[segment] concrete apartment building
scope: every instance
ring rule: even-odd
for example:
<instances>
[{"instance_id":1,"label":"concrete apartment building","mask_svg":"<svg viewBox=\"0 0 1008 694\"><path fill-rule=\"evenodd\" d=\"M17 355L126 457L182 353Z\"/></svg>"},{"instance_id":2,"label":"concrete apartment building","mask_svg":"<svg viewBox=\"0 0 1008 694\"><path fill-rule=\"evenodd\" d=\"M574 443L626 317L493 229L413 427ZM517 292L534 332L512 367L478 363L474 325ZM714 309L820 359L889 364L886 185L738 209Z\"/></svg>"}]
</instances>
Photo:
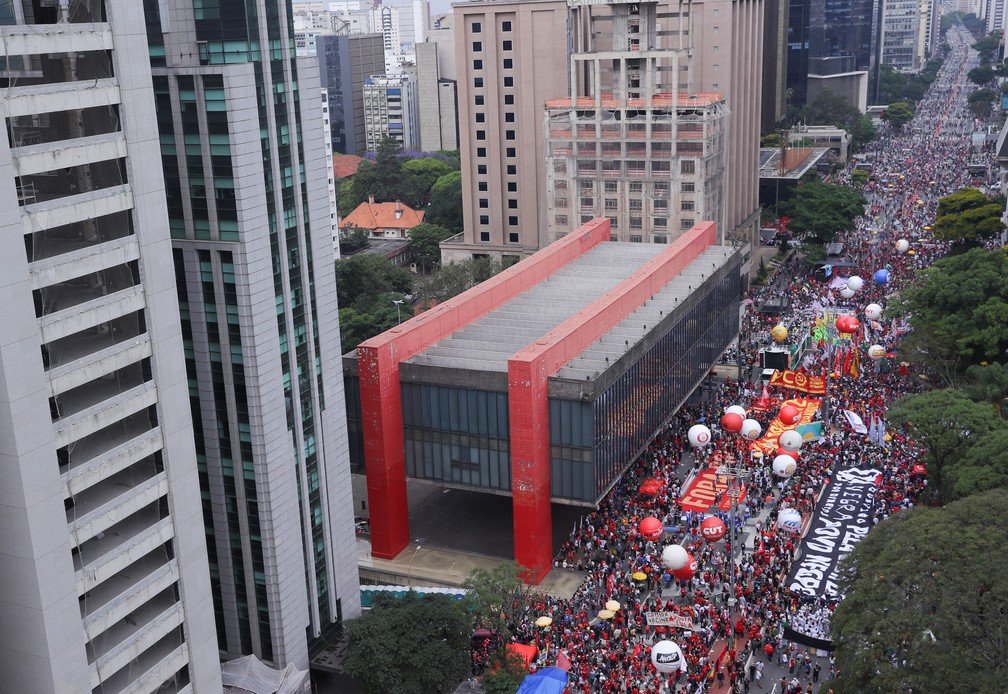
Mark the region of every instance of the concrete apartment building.
<instances>
[{"instance_id":1,"label":"concrete apartment building","mask_svg":"<svg viewBox=\"0 0 1008 694\"><path fill-rule=\"evenodd\" d=\"M587 27L568 21L570 10L562 0L533 0L517 2L478 0L453 6L459 98L460 149L463 166L463 234L442 243L443 259L481 255L521 257L550 242L547 217L549 213L544 102L573 94L569 67L579 37L586 36ZM723 95L729 112L725 122L725 186L722 237L742 242L754 240L758 225L758 155L762 66L763 0L706 0L690 3L670 2L640 3L656 8L656 50L666 50L683 36L692 37L692 59L679 61L677 92L692 94L718 92ZM622 2L597 2L590 12L603 18ZM673 80L662 76L672 92Z\"/></svg>"},{"instance_id":2,"label":"concrete apartment building","mask_svg":"<svg viewBox=\"0 0 1008 694\"><path fill-rule=\"evenodd\" d=\"M154 92L191 405L218 640L223 659L251 653L276 666L308 667L310 644L338 630L340 621L359 614L359 595L341 372L323 363L324 355L339 354L339 333L319 77L315 59L295 57L288 1L260 0L232 4L226 17L188 0L165 0L146 14ZM273 45L271 53L255 47Z\"/></svg>"},{"instance_id":3,"label":"concrete apartment building","mask_svg":"<svg viewBox=\"0 0 1008 694\"><path fill-rule=\"evenodd\" d=\"M918 72L922 65L923 50L921 42L920 24L922 20L920 0L887 0L882 5L880 51L880 62L891 66L901 72Z\"/></svg>"},{"instance_id":4,"label":"concrete apartment building","mask_svg":"<svg viewBox=\"0 0 1008 694\"><path fill-rule=\"evenodd\" d=\"M453 55L445 59L445 55L451 48L433 40L416 45L416 66L420 149L425 151L452 150L458 149L459 134L457 94L457 83L455 79L446 77L445 63L453 63Z\"/></svg>"},{"instance_id":5,"label":"concrete apartment building","mask_svg":"<svg viewBox=\"0 0 1008 694\"><path fill-rule=\"evenodd\" d=\"M0 52L5 66L0 84L0 110L6 126L0 149L0 323L0 577L0 691L16 693L221 692L221 683L197 476L161 169L149 165L159 154L141 3L121 0L69 3L7 3L0 10Z\"/></svg>"},{"instance_id":6,"label":"concrete apartment building","mask_svg":"<svg viewBox=\"0 0 1008 694\"><path fill-rule=\"evenodd\" d=\"M365 79L363 88L365 132L365 142L367 151L375 151L383 139L388 136L396 140L402 149L420 149L420 129L416 81L412 74L395 76L375 75Z\"/></svg>"},{"instance_id":7,"label":"concrete apartment building","mask_svg":"<svg viewBox=\"0 0 1008 694\"><path fill-rule=\"evenodd\" d=\"M385 74L385 58L382 34L377 33L317 37L317 57L322 83L329 95L329 111L332 149L336 153L362 155L366 152L366 137L363 88L365 79L371 76Z\"/></svg>"},{"instance_id":8,"label":"concrete apartment building","mask_svg":"<svg viewBox=\"0 0 1008 694\"><path fill-rule=\"evenodd\" d=\"M549 99L546 104L547 237L551 242L599 216L609 217L611 234L620 242L669 243L700 220L714 221L719 229L724 227L724 122L727 112L720 94L679 94L680 65L688 60L688 38L683 36L667 41L664 49L650 48L658 45L658 3L608 2L609 13L595 15L592 0L573 0L572 23L585 31L578 36L570 63L570 83L575 86L574 96Z\"/></svg>"}]
</instances>

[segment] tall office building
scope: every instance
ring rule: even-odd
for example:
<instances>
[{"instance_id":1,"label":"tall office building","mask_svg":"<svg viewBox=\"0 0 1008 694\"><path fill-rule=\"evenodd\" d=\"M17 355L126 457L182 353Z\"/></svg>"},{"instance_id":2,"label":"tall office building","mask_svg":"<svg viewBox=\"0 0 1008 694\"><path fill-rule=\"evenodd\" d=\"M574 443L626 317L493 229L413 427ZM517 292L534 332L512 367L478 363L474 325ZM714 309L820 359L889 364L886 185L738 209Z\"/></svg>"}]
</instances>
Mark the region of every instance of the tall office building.
<instances>
[{"instance_id":1,"label":"tall office building","mask_svg":"<svg viewBox=\"0 0 1008 694\"><path fill-rule=\"evenodd\" d=\"M786 116L787 106L788 34L789 0L764 0L764 27L761 114L761 131L769 132Z\"/></svg>"},{"instance_id":2,"label":"tall office building","mask_svg":"<svg viewBox=\"0 0 1008 694\"><path fill-rule=\"evenodd\" d=\"M712 221L724 229L724 123L728 111L720 94L691 94L679 91L680 64L688 60L688 36L683 36L658 49L658 3L610 2L611 14L595 14L593 0L572 0L572 23L585 32L577 34L569 72L575 95L546 101L547 157L547 234L552 241L601 215L610 219L610 233L619 241L669 243L700 220ZM518 242L517 231L506 241Z\"/></svg>"},{"instance_id":3,"label":"tall office building","mask_svg":"<svg viewBox=\"0 0 1008 694\"><path fill-rule=\"evenodd\" d=\"M402 149L420 149L420 130L416 81L412 74L395 76L375 75L364 80L364 114L366 137L366 147L368 151L376 151L383 138L390 137L397 141Z\"/></svg>"},{"instance_id":4,"label":"tall office building","mask_svg":"<svg viewBox=\"0 0 1008 694\"><path fill-rule=\"evenodd\" d=\"M523 256L552 241L547 216L557 214L549 208L544 102L586 93L603 98L614 93L611 80L590 84L572 83L572 71L556 69L583 54L599 51L594 57L585 55L585 65L604 60L613 40L605 24L612 24L617 8L630 6L621 2L597 2L580 14L584 22L568 21L570 9L564 0L534 0L523 2L481 0L454 5L456 63L459 73L460 151L463 164L463 237L442 243L443 259L476 255ZM669 94L722 93L726 103L724 154L723 238L752 241L758 228L758 152L761 100L763 0L697 0L691 3L665 0L639 4L655 14L654 44L639 44L639 52L678 50L680 40L692 40L692 58L679 60L675 69L664 58L655 75ZM593 34L585 23L590 15L600 28ZM632 79L610 70L610 80Z\"/></svg>"},{"instance_id":5,"label":"tall office building","mask_svg":"<svg viewBox=\"0 0 1008 694\"><path fill-rule=\"evenodd\" d=\"M445 76L444 71L446 46L438 42L428 41L416 45L416 63L419 131L419 146L423 151L453 150L458 149L458 119L457 86L456 79Z\"/></svg>"},{"instance_id":6,"label":"tall office building","mask_svg":"<svg viewBox=\"0 0 1008 694\"><path fill-rule=\"evenodd\" d=\"M329 95L329 111L332 149L336 153L362 155L366 152L366 137L363 90L364 80L373 75L385 74L385 58L382 35L377 33L317 37L317 56L322 83Z\"/></svg>"},{"instance_id":7,"label":"tall office building","mask_svg":"<svg viewBox=\"0 0 1008 694\"><path fill-rule=\"evenodd\" d=\"M339 354L339 333L318 72L313 58L295 59L288 3L283 0L238 0L222 5L185 0L146 0L145 8L184 344L219 645L225 657L251 653L278 666L307 667L310 643L360 611L341 372L322 363L326 355Z\"/></svg>"},{"instance_id":8,"label":"tall office building","mask_svg":"<svg viewBox=\"0 0 1008 694\"><path fill-rule=\"evenodd\" d=\"M891 66L899 72L916 72L920 69L922 55L920 29L921 15L920 0L885 0L882 5L880 62Z\"/></svg>"},{"instance_id":9,"label":"tall office building","mask_svg":"<svg viewBox=\"0 0 1008 694\"><path fill-rule=\"evenodd\" d=\"M4 3L0 10L0 111L7 127L0 139L0 379L0 669L0 690L13 693L220 692L221 686L194 451L161 170L148 164L158 156L150 71L146 64L141 5L125 0L94 0L63 3Z\"/></svg>"}]
</instances>

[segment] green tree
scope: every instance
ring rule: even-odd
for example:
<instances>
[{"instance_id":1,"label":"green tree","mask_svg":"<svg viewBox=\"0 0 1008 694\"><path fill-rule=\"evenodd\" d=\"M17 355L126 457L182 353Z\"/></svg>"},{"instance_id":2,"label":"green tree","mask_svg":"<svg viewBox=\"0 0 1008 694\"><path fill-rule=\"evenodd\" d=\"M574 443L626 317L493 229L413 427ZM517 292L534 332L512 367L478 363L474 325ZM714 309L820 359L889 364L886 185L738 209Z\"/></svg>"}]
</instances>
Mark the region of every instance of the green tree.
<instances>
[{"instance_id":1,"label":"green tree","mask_svg":"<svg viewBox=\"0 0 1008 694\"><path fill-rule=\"evenodd\" d=\"M970 365L966 370L965 375L966 379L962 387L963 391L973 400L991 403L1002 417L1008 413L1002 406L1008 396L1008 366L999 363L985 364Z\"/></svg>"},{"instance_id":2,"label":"green tree","mask_svg":"<svg viewBox=\"0 0 1008 694\"><path fill-rule=\"evenodd\" d=\"M972 93L968 98L968 106L973 115L981 119L985 119L990 115L995 94L990 89L981 89Z\"/></svg>"},{"instance_id":3,"label":"green tree","mask_svg":"<svg viewBox=\"0 0 1008 694\"><path fill-rule=\"evenodd\" d=\"M342 306L350 306L363 297L367 300L382 293L389 292L408 293L411 289L413 279L411 273L395 266L387 259L379 255L367 254L358 254L348 258L337 260L335 264L338 297Z\"/></svg>"},{"instance_id":4,"label":"green tree","mask_svg":"<svg viewBox=\"0 0 1008 694\"><path fill-rule=\"evenodd\" d=\"M353 226L348 226L340 230L339 235L339 247L341 255L348 255L367 247L370 235L367 229Z\"/></svg>"},{"instance_id":5,"label":"green tree","mask_svg":"<svg viewBox=\"0 0 1008 694\"><path fill-rule=\"evenodd\" d=\"M502 261L489 258L477 258L451 262L442 266L425 280L421 281L416 288L415 295L418 303L422 305L430 305L443 302L490 278L504 269Z\"/></svg>"},{"instance_id":6,"label":"green tree","mask_svg":"<svg viewBox=\"0 0 1008 694\"><path fill-rule=\"evenodd\" d=\"M982 65L972 69L968 73L968 78L973 82L979 85L984 85L990 82L994 79L994 70L988 65Z\"/></svg>"},{"instance_id":7,"label":"green tree","mask_svg":"<svg viewBox=\"0 0 1008 694\"><path fill-rule=\"evenodd\" d=\"M907 82L907 75L895 69L889 63L884 63L879 66L878 77L878 89L879 93L878 98L881 103L892 103L902 98L903 92Z\"/></svg>"},{"instance_id":8,"label":"green tree","mask_svg":"<svg viewBox=\"0 0 1008 694\"><path fill-rule=\"evenodd\" d=\"M862 186L867 183L870 176L869 172L864 169L855 169L851 175L851 182L858 186Z\"/></svg>"},{"instance_id":9,"label":"green tree","mask_svg":"<svg viewBox=\"0 0 1008 694\"><path fill-rule=\"evenodd\" d=\"M783 141L781 135L778 133L774 132L765 135L761 137L760 146L764 148L776 148L780 147Z\"/></svg>"},{"instance_id":10,"label":"green tree","mask_svg":"<svg viewBox=\"0 0 1008 694\"><path fill-rule=\"evenodd\" d=\"M488 666L482 683L485 694L514 694L520 686L528 672L521 658L502 646L492 653L488 662Z\"/></svg>"},{"instance_id":11,"label":"green tree","mask_svg":"<svg viewBox=\"0 0 1008 694\"><path fill-rule=\"evenodd\" d=\"M468 575L462 585L468 591L467 600L478 627L485 628L497 633L506 641L516 632L517 628L529 620L531 616L531 598L534 590L521 579L525 569L514 561L501 563L492 569L474 568Z\"/></svg>"},{"instance_id":12,"label":"green tree","mask_svg":"<svg viewBox=\"0 0 1008 694\"><path fill-rule=\"evenodd\" d=\"M999 47L1001 41L1000 32L993 32L974 43L973 48L979 52L980 63L989 63L992 57Z\"/></svg>"},{"instance_id":13,"label":"green tree","mask_svg":"<svg viewBox=\"0 0 1008 694\"><path fill-rule=\"evenodd\" d=\"M907 123L913 118L914 112L911 106L905 101L898 101L889 105L882 114L882 118L890 123L896 130L900 130Z\"/></svg>"},{"instance_id":14,"label":"green tree","mask_svg":"<svg viewBox=\"0 0 1008 694\"><path fill-rule=\"evenodd\" d=\"M832 623L838 670L836 694L859 694L863 692L946 692L963 693L1003 691L1008 678L1008 543L1008 491L1001 489L972 496L942 508L918 508L895 515L877 525L857 546L842 564L840 586L845 598L836 609Z\"/></svg>"},{"instance_id":15,"label":"green tree","mask_svg":"<svg viewBox=\"0 0 1008 694\"><path fill-rule=\"evenodd\" d=\"M461 171L456 171L441 176L433 185L430 190L430 198L425 215L425 221L445 228L456 234L462 232L462 202Z\"/></svg>"},{"instance_id":16,"label":"green tree","mask_svg":"<svg viewBox=\"0 0 1008 694\"><path fill-rule=\"evenodd\" d=\"M844 129L851 133L852 139L851 147L855 151L859 150L863 145L877 137L877 131L870 118L863 114L855 107L834 91L824 88L810 105L792 113L789 119L791 123L800 122L816 125L830 125Z\"/></svg>"},{"instance_id":17,"label":"green tree","mask_svg":"<svg viewBox=\"0 0 1008 694\"><path fill-rule=\"evenodd\" d=\"M430 191L439 178L450 173L454 170L451 166L443 160L431 157L422 157L404 162L401 168L406 188L406 196L416 200L422 205L426 205L429 199Z\"/></svg>"},{"instance_id":18,"label":"green tree","mask_svg":"<svg viewBox=\"0 0 1008 694\"><path fill-rule=\"evenodd\" d=\"M959 383L962 374L969 366L983 362L1008 363L1008 256L1004 249L990 250L975 248L964 253L943 258L918 273L919 281L903 291L900 300L893 305L897 312L911 315L912 330L904 339L901 349L908 360L921 361L931 368L948 384Z\"/></svg>"},{"instance_id":19,"label":"green tree","mask_svg":"<svg viewBox=\"0 0 1008 694\"><path fill-rule=\"evenodd\" d=\"M894 403L887 416L891 425L902 428L914 437L925 449L930 492L938 499L957 498L955 487L956 480L965 467L964 454L969 448L992 433L1005 430L1005 426L990 405L973 401L961 391L953 389L940 389L901 398Z\"/></svg>"},{"instance_id":20,"label":"green tree","mask_svg":"<svg viewBox=\"0 0 1008 694\"><path fill-rule=\"evenodd\" d=\"M337 189L337 210L341 218L346 217L356 208L359 203L355 195L353 177L344 180L340 183Z\"/></svg>"},{"instance_id":21,"label":"green tree","mask_svg":"<svg viewBox=\"0 0 1008 694\"><path fill-rule=\"evenodd\" d=\"M799 186L787 207L790 218L789 227L804 237L805 242L819 244L825 244L833 241L841 231L852 228L855 219L864 211L865 199L860 192L848 186L825 184L818 181L813 181Z\"/></svg>"},{"instance_id":22,"label":"green tree","mask_svg":"<svg viewBox=\"0 0 1008 694\"><path fill-rule=\"evenodd\" d=\"M1005 228L1001 218L1005 205L1003 199L986 196L975 188L966 188L958 192L941 198L932 232L936 238L954 242L956 252L977 245L983 240L993 237Z\"/></svg>"},{"instance_id":23,"label":"green tree","mask_svg":"<svg viewBox=\"0 0 1008 694\"><path fill-rule=\"evenodd\" d=\"M440 691L452 691L468 672L468 649L471 632L469 618L460 603L445 595L433 594L423 596L411 591L398 599L388 596L377 596L373 608L362 616L347 623L348 646L345 667L346 672L361 681L369 694L384 694L391 691L400 694L429 694Z\"/></svg>"},{"instance_id":24,"label":"green tree","mask_svg":"<svg viewBox=\"0 0 1008 694\"><path fill-rule=\"evenodd\" d=\"M440 264L440 252L439 243L453 235L452 231L434 224L422 223L408 232L411 243L410 249L414 259L425 272L431 269L436 269Z\"/></svg>"},{"instance_id":25,"label":"green tree","mask_svg":"<svg viewBox=\"0 0 1008 694\"><path fill-rule=\"evenodd\" d=\"M962 459L956 466L952 475L954 496L960 498L991 489L1008 486L1008 428L1002 423L1000 428L980 437L977 442L963 452Z\"/></svg>"}]
</instances>

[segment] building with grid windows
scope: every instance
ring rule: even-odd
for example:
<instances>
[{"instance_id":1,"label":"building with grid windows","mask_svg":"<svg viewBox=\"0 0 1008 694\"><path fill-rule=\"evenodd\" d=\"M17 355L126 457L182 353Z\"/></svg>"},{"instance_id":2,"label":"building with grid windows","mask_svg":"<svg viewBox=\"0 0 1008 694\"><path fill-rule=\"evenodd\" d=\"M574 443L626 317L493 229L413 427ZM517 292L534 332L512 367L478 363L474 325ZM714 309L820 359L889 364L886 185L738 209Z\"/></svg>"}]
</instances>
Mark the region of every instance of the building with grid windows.
<instances>
[{"instance_id":1,"label":"building with grid windows","mask_svg":"<svg viewBox=\"0 0 1008 694\"><path fill-rule=\"evenodd\" d=\"M918 72L922 66L923 44L920 28L922 17L920 0L886 0L882 5L881 24L880 63L889 65L901 72Z\"/></svg>"},{"instance_id":2,"label":"building with grid windows","mask_svg":"<svg viewBox=\"0 0 1008 694\"><path fill-rule=\"evenodd\" d=\"M737 333L743 260L741 249L719 245L713 222L698 224L668 244L612 242L610 222L604 217L589 222L485 282L367 341L344 357L353 468L366 474L373 557L393 558L410 543L406 476L444 486L512 496L515 557L538 582L550 568L553 556L551 502L594 507L708 373Z\"/></svg>"},{"instance_id":3,"label":"building with grid windows","mask_svg":"<svg viewBox=\"0 0 1008 694\"><path fill-rule=\"evenodd\" d=\"M135 692L221 692L221 683L181 339L173 277L162 171L149 165L159 157L150 72L145 60L142 5L122 0L70 0L66 2L8 2L0 5L0 115L5 125L0 146L0 456L0 691L22 694L77 694Z\"/></svg>"},{"instance_id":4,"label":"building with grid windows","mask_svg":"<svg viewBox=\"0 0 1008 694\"><path fill-rule=\"evenodd\" d=\"M386 76L382 75L374 75L364 80L363 90L364 102L365 142L367 151L376 151L378 146L384 138L391 137L404 149L420 149L420 130L416 81L413 75Z\"/></svg>"},{"instance_id":5,"label":"building with grid windows","mask_svg":"<svg viewBox=\"0 0 1008 694\"><path fill-rule=\"evenodd\" d=\"M339 369L324 368L324 355L338 353L340 345L318 70L314 58L296 59L288 3L281 0L232 0L212 4L174 0L145 3L148 39L192 414L218 639L224 658L251 653L275 665L307 668L310 649L360 611L342 380Z\"/></svg>"}]
</instances>

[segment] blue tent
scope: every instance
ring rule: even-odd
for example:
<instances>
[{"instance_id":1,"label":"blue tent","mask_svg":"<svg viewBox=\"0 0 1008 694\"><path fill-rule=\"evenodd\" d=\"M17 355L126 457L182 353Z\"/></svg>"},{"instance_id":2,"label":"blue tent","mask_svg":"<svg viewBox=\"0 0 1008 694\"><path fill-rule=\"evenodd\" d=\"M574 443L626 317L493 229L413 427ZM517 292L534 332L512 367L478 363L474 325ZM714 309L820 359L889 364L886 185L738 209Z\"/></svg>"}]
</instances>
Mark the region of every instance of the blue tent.
<instances>
[{"instance_id":1,"label":"blue tent","mask_svg":"<svg viewBox=\"0 0 1008 694\"><path fill-rule=\"evenodd\" d=\"M515 694L562 694L566 688L568 677L567 672L557 667L548 667L526 677Z\"/></svg>"}]
</instances>

